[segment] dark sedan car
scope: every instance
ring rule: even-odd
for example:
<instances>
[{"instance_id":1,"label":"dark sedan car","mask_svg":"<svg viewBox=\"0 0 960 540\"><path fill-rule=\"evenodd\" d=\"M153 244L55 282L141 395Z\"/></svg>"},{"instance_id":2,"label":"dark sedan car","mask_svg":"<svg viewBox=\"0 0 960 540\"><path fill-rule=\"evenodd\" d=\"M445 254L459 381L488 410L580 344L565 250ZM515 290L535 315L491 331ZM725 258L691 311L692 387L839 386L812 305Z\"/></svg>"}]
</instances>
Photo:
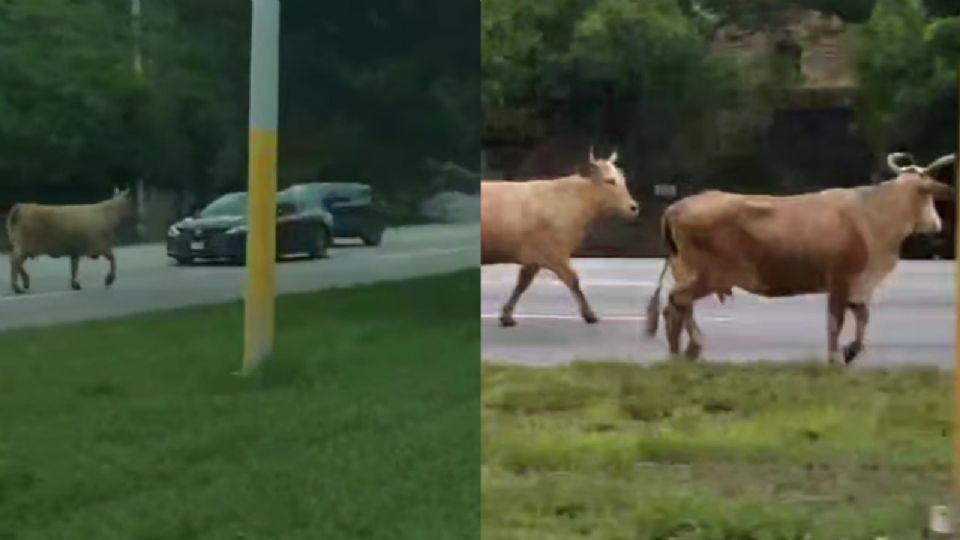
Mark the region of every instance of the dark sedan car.
<instances>
[{"instance_id":1,"label":"dark sedan car","mask_svg":"<svg viewBox=\"0 0 960 540\"><path fill-rule=\"evenodd\" d=\"M386 225L383 213L377 208L370 185L361 183L343 182L319 182L292 185L284 191L297 195L297 199L303 199L309 207L324 209L333 215L333 229L335 238L359 238L367 245L380 245Z\"/></svg>"},{"instance_id":2,"label":"dark sedan car","mask_svg":"<svg viewBox=\"0 0 960 540\"><path fill-rule=\"evenodd\" d=\"M223 195L210 203L196 214L170 226L167 237L167 255L181 264L189 264L199 259L224 260L240 263L245 261L247 229L247 194L243 192L231 192ZM324 257L332 240L333 220L331 214L320 208L310 207L305 200L290 192L280 192L277 196L277 257L296 254L305 254L311 258Z\"/></svg>"}]
</instances>

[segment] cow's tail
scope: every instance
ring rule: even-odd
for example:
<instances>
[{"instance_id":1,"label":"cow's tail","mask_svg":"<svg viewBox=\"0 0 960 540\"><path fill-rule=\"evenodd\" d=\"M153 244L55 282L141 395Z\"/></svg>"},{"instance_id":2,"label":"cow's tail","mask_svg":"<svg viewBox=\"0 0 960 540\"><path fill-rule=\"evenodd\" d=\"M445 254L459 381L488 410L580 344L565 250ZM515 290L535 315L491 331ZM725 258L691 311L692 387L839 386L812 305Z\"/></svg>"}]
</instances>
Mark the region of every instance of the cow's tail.
<instances>
[{"instance_id":1,"label":"cow's tail","mask_svg":"<svg viewBox=\"0 0 960 540\"><path fill-rule=\"evenodd\" d=\"M665 212L661 224L662 235L668 247L669 251L668 256L666 257L654 291L646 307L646 336L653 337L657 332L660 314L660 298L663 280L670 265L672 258L677 254L677 248L668 219L667 213Z\"/></svg>"},{"instance_id":2,"label":"cow's tail","mask_svg":"<svg viewBox=\"0 0 960 540\"><path fill-rule=\"evenodd\" d=\"M20 214L21 212L20 204L14 204L10 209L6 221L6 231L9 245L13 248L13 241L15 237L14 232L16 227L20 224L21 218Z\"/></svg>"},{"instance_id":3,"label":"cow's tail","mask_svg":"<svg viewBox=\"0 0 960 540\"><path fill-rule=\"evenodd\" d=\"M7 219L7 225L8 229L13 227L20 222L19 221L20 205L15 203L11 208L8 214Z\"/></svg>"}]
</instances>

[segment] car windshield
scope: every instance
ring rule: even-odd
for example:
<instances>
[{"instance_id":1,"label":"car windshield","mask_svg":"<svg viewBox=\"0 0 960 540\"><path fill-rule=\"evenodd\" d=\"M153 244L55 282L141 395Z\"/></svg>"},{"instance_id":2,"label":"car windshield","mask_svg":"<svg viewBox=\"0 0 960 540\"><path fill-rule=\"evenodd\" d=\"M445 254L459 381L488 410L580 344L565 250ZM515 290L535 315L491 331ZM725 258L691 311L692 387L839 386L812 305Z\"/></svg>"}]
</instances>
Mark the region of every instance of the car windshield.
<instances>
[{"instance_id":1,"label":"car windshield","mask_svg":"<svg viewBox=\"0 0 960 540\"><path fill-rule=\"evenodd\" d=\"M243 193L232 193L224 195L213 201L200 212L200 217L244 216L248 213L247 199L247 195L244 191ZM292 193L286 191L282 191L277 194L277 204L280 206L283 213L289 213L295 211L296 205L296 200Z\"/></svg>"},{"instance_id":2,"label":"car windshield","mask_svg":"<svg viewBox=\"0 0 960 540\"><path fill-rule=\"evenodd\" d=\"M294 194L289 190L285 190L278 193L276 199L279 215L285 215L297 212L297 200Z\"/></svg>"},{"instance_id":3,"label":"car windshield","mask_svg":"<svg viewBox=\"0 0 960 540\"><path fill-rule=\"evenodd\" d=\"M203 209L200 213L200 217L208 217L231 216L245 215L247 211L247 193L230 193L222 196L212 202Z\"/></svg>"},{"instance_id":4,"label":"car windshield","mask_svg":"<svg viewBox=\"0 0 960 540\"><path fill-rule=\"evenodd\" d=\"M297 200L295 194L291 190L287 189L282 191L278 192L277 197L277 203L282 204L295 205Z\"/></svg>"}]
</instances>

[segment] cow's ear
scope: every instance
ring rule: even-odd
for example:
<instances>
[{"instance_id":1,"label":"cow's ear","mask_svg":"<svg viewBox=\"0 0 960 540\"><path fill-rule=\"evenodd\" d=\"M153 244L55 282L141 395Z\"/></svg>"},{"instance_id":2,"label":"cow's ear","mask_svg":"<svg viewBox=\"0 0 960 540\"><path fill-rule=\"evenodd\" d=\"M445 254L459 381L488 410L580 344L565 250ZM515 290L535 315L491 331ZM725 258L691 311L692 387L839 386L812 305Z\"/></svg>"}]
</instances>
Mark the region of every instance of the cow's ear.
<instances>
[{"instance_id":1,"label":"cow's ear","mask_svg":"<svg viewBox=\"0 0 960 540\"><path fill-rule=\"evenodd\" d=\"M935 200L942 201L952 201L955 197L955 191L952 186L933 180L925 180L921 186L923 192L932 196Z\"/></svg>"}]
</instances>

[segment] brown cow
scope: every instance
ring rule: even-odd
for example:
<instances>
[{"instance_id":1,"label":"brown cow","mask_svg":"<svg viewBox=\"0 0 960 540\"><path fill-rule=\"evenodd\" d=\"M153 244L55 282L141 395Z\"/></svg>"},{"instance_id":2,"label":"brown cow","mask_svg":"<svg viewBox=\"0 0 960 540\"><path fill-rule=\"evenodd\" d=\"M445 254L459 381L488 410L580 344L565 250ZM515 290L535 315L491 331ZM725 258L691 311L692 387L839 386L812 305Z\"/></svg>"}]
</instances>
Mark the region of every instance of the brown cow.
<instances>
[{"instance_id":1,"label":"brown cow","mask_svg":"<svg viewBox=\"0 0 960 540\"><path fill-rule=\"evenodd\" d=\"M106 287L112 285L116 276L116 261L112 250L113 234L122 221L135 215L135 206L127 190L115 190L112 198L93 204L71 205L43 205L32 203L17 203L11 208L7 220L7 228L12 248L10 256L11 276L11 287L17 295L30 288L30 279L24 267L26 259L46 255L56 258L67 255L70 259L71 278L70 285L75 291L80 289L77 277L79 259L85 256L95 259L102 255L108 260L110 268L105 280ZM17 283L18 276L23 280L23 290Z\"/></svg>"},{"instance_id":2,"label":"brown cow","mask_svg":"<svg viewBox=\"0 0 960 540\"><path fill-rule=\"evenodd\" d=\"M550 269L569 288L577 302L582 318L588 323L595 323L598 319L581 290L578 276L569 262L572 253L581 245L589 225L601 216L618 215L632 220L638 215L639 205L629 193L623 173L616 165L616 150L606 159L596 159L591 148L587 165L575 174L559 178L517 182L485 180L481 182L481 265L515 263L521 266L517 283L509 299L503 306L499 322L504 326L515 326L513 311L518 300L541 268Z\"/></svg>"},{"instance_id":3,"label":"brown cow","mask_svg":"<svg viewBox=\"0 0 960 540\"><path fill-rule=\"evenodd\" d=\"M863 349L871 297L879 283L893 270L898 261L901 244L911 233L935 233L941 231L941 222L933 201L952 199L954 189L929 177L930 171L953 162L955 155L943 156L925 167L896 165L896 161L910 154L889 154L887 163L897 176L880 184L841 189L837 188L791 196L744 195L718 191L703 192L678 201L663 211L662 232L670 252L647 310L647 335L653 336L657 329L661 283L669 265L675 282L669 294L669 304L662 310L671 355L679 354L681 331L685 329L689 338L686 356L695 359L702 349L702 335L692 314L695 301L711 294L730 295L734 286L765 298L827 293L828 353L831 364L840 362L839 338L846 309L852 310L856 323L856 338L843 349L843 360L849 365Z\"/></svg>"}]
</instances>

